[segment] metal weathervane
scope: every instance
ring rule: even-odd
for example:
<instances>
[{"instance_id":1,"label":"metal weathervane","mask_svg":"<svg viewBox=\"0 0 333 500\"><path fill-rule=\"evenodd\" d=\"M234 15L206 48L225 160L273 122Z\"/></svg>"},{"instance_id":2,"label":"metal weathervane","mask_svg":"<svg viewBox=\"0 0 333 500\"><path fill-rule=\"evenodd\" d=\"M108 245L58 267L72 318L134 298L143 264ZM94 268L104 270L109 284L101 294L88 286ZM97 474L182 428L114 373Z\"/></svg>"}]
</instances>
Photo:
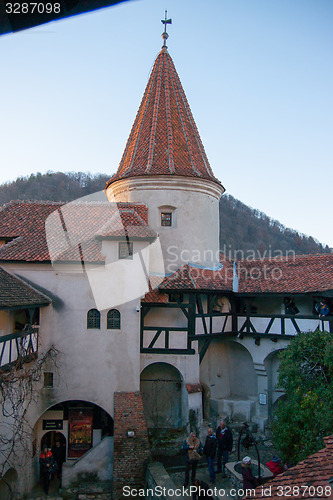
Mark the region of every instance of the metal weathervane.
<instances>
[{"instance_id":1,"label":"metal weathervane","mask_svg":"<svg viewBox=\"0 0 333 500\"><path fill-rule=\"evenodd\" d=\"M164 24L164 32L162 33L162 37L164 41L163 42L163 47L165 47L167 48L166 44L166 40L167 40L169 36L166 30L167 26L167 24L172 24L172 19L167 19L167 10L165 10L165 19L160 21Z\"/></svg>"}]
</instances>

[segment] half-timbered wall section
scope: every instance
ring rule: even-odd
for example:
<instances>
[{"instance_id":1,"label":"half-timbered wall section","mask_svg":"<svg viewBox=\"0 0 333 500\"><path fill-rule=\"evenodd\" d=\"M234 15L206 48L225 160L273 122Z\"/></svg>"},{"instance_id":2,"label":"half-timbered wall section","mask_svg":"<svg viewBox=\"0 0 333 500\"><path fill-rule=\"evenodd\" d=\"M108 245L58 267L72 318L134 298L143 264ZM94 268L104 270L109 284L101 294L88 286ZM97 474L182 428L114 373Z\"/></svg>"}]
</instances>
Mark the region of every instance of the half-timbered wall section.
<instances>
[{"instance_id":1,"label":"half-timbered wall section","mask_svg":"<svg viewBox=\"0 0 333 500\"><path fill-rule=\"evenodd\" d=\"M170 354L195 354L191 342L200 341L199 345L200 361L208 349L211 340L225 336L233 336L240 339L246 336L252 336L258 344L261 338L266 338L276 342L281 337L291 337L303 331L320 330L333 331L333 315L320 318L313 311L313 304L317 298L310 296L299 296L296 302L299 307L299 312L295 314L284 314L284 296L264 296L242 297L235 294L223 295L212 293L191 293L185 294L179 299L173 290L167 297L172 297L174 302L167 301L163 303L143 303L141 313L141 353ZM161 317L164 322L161 326Z\"/></svg>"},{"instance_id":2,"label":"half-timbered wall section","mask_svg":"<svg viewBox=\"0 0 333 500\"><path fill-rule=\"evenodd\" d=\"M141 353L174 354L193 354L196 352L191 348L192 337L195 331L195 307L193 295L185 294L183 297L173 296L173 302L162 303L143 303L141 307L141 330L140 347ZM163 318L162 322L161 326L161 318Z\"/></svg>"}]
</instances>

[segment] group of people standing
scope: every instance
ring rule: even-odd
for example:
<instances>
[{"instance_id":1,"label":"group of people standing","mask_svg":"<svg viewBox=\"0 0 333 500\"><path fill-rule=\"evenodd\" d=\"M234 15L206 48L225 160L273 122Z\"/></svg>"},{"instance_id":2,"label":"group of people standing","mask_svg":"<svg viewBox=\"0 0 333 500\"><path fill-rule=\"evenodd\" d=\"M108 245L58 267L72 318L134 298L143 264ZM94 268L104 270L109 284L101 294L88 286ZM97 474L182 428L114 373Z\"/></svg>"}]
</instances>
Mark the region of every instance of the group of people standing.
<instances>
[{"instance_id":1,"label":"group of people standing","mask_svg":"<svg viewBox=\"0 0 333 500\"><path fill-rule=\"evenodd\" d=\"M221 472L221 477L226 477L225 471L227 463L229 459L229 454L232 450L233 446L233 437L232 432L228 427L225 420L222 419L214 434L212 427L208 429L207 436L203 447L195 432L191 432L189 436L183 443L183 450L186 450L186 463L184 487L188 487L191 471L191 481L192 485L200 484L202 488L209 487L205 482L196 480L196 473L198 462L203 454L207 459L211 485L215 484L216 474ZM247 456L241 461L243 482L244 489L252 489L258 487L258 481L252 471L251 458ZM274 476L281 474L285 470L279 458L275 456L265 465L270 469ZM214 467L215 457L216 459L216 473Z\"/></svg>"},{"instance_id":2,"label":"group of people standing","mask_svg":"<svg viewBox=\"0 0 333 500\"><path fill-rule=\"evenodd\" d=\"M183 442L183 450L186 450L186 463L184 487L188 487L190 472L191 470L191 480L192 484L195 484L197 465L202 453L206 456L207 459L211 485L215 483L215 477L216 473L221 473L222 477L226 477L225 470L226 463L228 462L229 454L232 450L233 444L233 438L231 430L227 426L225 420L222 419L214 434L213 429L209 427L204 446L201 443L194 432L191 432L189 437ZM217 469L215 473L214 462L217 454Z\"/></svg>"}]
</instances>

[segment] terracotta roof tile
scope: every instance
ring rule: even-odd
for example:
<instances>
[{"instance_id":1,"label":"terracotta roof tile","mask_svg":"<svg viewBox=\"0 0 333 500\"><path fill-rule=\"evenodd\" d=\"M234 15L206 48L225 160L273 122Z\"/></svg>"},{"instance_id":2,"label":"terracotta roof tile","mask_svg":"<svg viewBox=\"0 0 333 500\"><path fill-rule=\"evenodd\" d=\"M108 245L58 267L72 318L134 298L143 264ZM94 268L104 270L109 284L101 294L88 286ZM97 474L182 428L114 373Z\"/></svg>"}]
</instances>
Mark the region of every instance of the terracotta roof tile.
<instances>
[{"instance_id":1,"label":"terracotta roof tile","mask_svg":"<svg viewBox=\"0 0 333 500\"><path fill-rule=\"evenodd\" d=\"M263 496L262 487L256 488L256 495L244 497L259 500L267 499L274 500L281 500L281 498L289 498L290 500L299 499L308 500L306 499L333 498L333 484L329 482L333 475L333 435L324 439L326 447L306 459L270 481L264 484L264 488L272 487L270 496ZM325 495L325 486L327 490L328 495ZM295 488L299 487L299 495ZM323 487L323 491L320 495L321 487Z\"/></svg>"},{"instance_id":2,"label":"terracotta roof tile","mask_svg":"<svg viewBox=\"0 0 333 500\"><path fill-rule=\"evenodd\" d=\"M101 254L101 241L97 241L96 237L103 226L111 235L113 227L109 224L112 219L115 226L114 236L120 237L121 229L121 223L123 223L123 234L145 239L151 239L157 235L147 225L148 215L148 210L145 205L133 203L122 203L114 204L107 202L74 202L66 204L49 202L29 202L17 201L3 206L0 210L0 239L13 237L14 239L0 248L0 261L50 262L49 246L52 252L52 260L99 262L103 262L104 258Z\"/></svg>"},{"instance_id":3,"label":"terracotta roof tile","mask_svg":"<svg viewBox=\"0 0 333 500\"><path fill-rule=\"evenodd\" d=\"M32 286L24 281L23 279L9 273L0 267L0 309L3 309L15 307L25 307L34 305L37 306L47 305L51 303L51 299L37 290Z\"/></svg>"},{"instance_id":4,"label":"terracotta roof tile","mask_svg":"<svg viewBox=\"0 0 333 500\"><path fill-rule=\"evenodd\" d=\"M157 235L139 215L134 210L126 209L122 209L118 214L118 212L95 233L98 237L107 239L115 238L119 239L119 237L127 238L128 237L138 239L156 239Z\"/></svg>"},{"instance_id":5,"label":"terracotta roof tile","mask_svg":"<svg viewBox=\"0 0 333 500\"><path fill-rule=\"evenodd\" d=\"M237 267L239 279L239 293L298 293L317 292L333 290L333 254L319 254L317 255L300 255L271 259L261 259L249 261L242 260L237 262Z\"/></svg>"},{"instance_id":6,"label":"terracotta roof tile","mask_svg":"<svg viewBox=\"0 0 333 500\"><path fill-rule=\"evenodd\" d=\"M178 289L219 291L224 292L233 290L233 263L225 258L221 264L221 268L214 270L207 268L196 267L192 265L185 265L175 273L169 277L166 277L160 286L159 285L160 290L171 290Z\"/></svg>"},{"instance_id":7,"label":"terracotta roof tile","mask_svg":"<svg viewBox=\"0 0 333 500\"><path fill-rule=\"evenodd\" d=\"M163 304L168 303L168 294L159 291L158 286L160 285L161 281L162 278L157 276L150 276L149 281L149 292L145 294L144 298L142 300L143 303L159 303Z\"/></svg>"},{"instance_id":8,"label":"terracotta roof tile","mask_svg":"<svg viewBox=\"0 0 333 500\"><path fill-rule=\"evenodd\" d=\"M143 303L168 303L168 297L167 291L175 290L198 291L208 291L229 292L233 290L233 262L221 255L221 268L217 270L202 268L189 265L184 266L170 276L166 277L160 283L160 277L154 287L153 278L150 278L150 291L144 296Z\"/></svg>"},{"instance_id":9,"label":"terracotta roof tile","mask_svg":"<svg viewBox=\"0 0 333 500\"><path fill-rule=\"evenodd\" d=\"M195 383L191 384L187 383L189 384L185 384L187 391L189 394L194 393L198 393L203 392L203 391L202 387L200 383Z\"/></svg>"},{"instance_id":10,"label":"terracotta roof tile","mask_svg":"<svg viewBox=\"0 0 333 500\"><path fill-rule=\"evenodd\" d=\"M162 48L156 59L136 117L117 172L108 182L107 186L119 179L136 176L171 175L201 178L210 180L216 183L221 184L215 177L210 166L185 94L173 62L166 48Z\"/></svg>"}]
</instances>

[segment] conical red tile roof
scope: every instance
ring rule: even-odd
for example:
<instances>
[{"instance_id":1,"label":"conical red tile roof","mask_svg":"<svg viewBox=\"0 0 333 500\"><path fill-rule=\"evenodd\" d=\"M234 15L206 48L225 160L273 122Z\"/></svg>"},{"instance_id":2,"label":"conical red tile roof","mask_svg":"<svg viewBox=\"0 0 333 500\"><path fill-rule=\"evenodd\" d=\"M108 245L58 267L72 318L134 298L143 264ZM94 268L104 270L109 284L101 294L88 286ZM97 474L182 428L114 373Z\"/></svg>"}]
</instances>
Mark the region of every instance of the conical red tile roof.
<instances>
[{"instance_id":1,"label":"conical red tile roof","mask_svg":"<svg viewBox=\"0 0 333 500\"><path fill-rule=\"evenodd\" d=\"M124 152L117 173L108 181L107 186L117 180L125 178L138 176L171 175L201 178L221 184L215 177L210 166L185 94L178 75L171 57L164 46L156 59Z\"/></svg>"}]
</instances>

